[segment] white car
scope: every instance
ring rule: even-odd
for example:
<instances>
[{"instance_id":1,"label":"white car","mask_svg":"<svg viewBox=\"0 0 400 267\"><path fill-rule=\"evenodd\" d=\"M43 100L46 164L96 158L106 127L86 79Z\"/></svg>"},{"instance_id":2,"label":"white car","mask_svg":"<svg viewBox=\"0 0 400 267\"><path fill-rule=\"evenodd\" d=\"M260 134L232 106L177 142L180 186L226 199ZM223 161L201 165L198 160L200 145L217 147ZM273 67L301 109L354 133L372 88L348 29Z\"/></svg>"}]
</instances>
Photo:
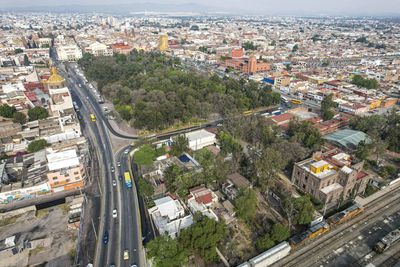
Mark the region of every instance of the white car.
<instances>
[{"instance_id":1,"label":"white car","mask_svg":"<svg viewBox=\"0 0 400 267\"><path fill-rule=\"evenodd\" d=\"M117 164L118 167L122 166L121 165L120 161L118 161Z\"/></svg>"},{"instance_id":2,"label":"white car","mask_svg":"<svg viewBox=\"0 0 400 267\"><path fill-rule=\"evenodd\" d=\"M112 182L112 185L115 187L117 184L115 178Z\"/></svg>"},{"instance_id":3,"label":"white car","mask_svg":"<svg viewBox=\"0 0 400 267\"><path fill-rule=\"evenodd\" d=\"M115 208L112 213L112 217L115 218L117 218L118 214L117 216L117 211Z\"/></svg>"},{"instance_id":4,"label":"white car","mask_svg":"<svg viewBox=\"0 0 400 267\"><path fill-rule=\"evenodd\" d=\"M124 154L128 154L129 153L129 149L126 149L124 152Z\"/></svg>"}]
</instances>

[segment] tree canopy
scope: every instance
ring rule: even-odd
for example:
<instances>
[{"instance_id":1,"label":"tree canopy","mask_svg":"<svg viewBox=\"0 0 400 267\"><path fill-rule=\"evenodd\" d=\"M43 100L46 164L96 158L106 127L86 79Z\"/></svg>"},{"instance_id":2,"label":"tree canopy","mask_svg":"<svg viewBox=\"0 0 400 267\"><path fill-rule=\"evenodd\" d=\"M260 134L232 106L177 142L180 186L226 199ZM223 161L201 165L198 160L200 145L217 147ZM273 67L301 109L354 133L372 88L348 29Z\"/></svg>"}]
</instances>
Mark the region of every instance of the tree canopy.
<instances>
[{"instance_id":1,"label":"tree canopy","mask_svg":"<svg viewBox=\"0 0 400 267\"><path fill-rule=\"evenodd\" d=\"M41 150L45 148L49 145L46 140L42 139L38 139L40 140L35 140L28 144L27 151L31 153L33 153Z\"/></svg>"},{"instance_id":2,"label":"tree canopy","mask_svg":"<svg viewBox=\"0 0 400 267\"><path fill-rule=\"evenodd\" d=\"M352 83L360 87L363 87L369 89L374 89L378 88L378 84L379 85L377 80L372 78L373 79L364 78L360 75L354 75L351 82Z\"/></svg>"},{"instance_id":3,"label":"tree canopy","mask_svg":"<svg viewBox=\"0 0 400 267\"><path fill-rule=\"evenodd\" d=\"M333 118L334 117L334 113L333 108L337 107L336 106L336 104L333 100L333 94L328 94L330 95L325 96L321 103L321 111L323 120L329 120Z\"/></svg>"},{"instance_id":4,"label":"tree canopy","mask_svg":"<svg viewBox=\"0 0 400 267\"><path fill-rule=\"evenodd\" d=\"M189 144L188 140L185 135L179 135L175 137L174 136L171 146L170 154L174 155L175 156L179 156L183 154L184 152L188 152L189 150Z\"/></svg>"},{"instance_id":5,"label":"tree canopy","mask_svg":"<svg viewBox=\"0 0 400 267\"><path fill-rule=\"evenodd\" d=\"M301 143L306 147L312 150L318 150L321 146L323 144L323 140L321 135L317 129L313 127L311 123L306 121L301 122L297 120L293 120L289 122L288 135L291 137L292 141L296 141Z\"/></svg>"},{"instance_id":6,"label":"tree canopy","mask_svg":"<svg viewBox=\"0 0 400 267\"><path fill-rule=\"evenodd\" d=\"M196 252L207 262L218 261L218 256L216 250L217 245L224 239L226 232L226 226L223 221L217 222L207 217L196 214L195 217L195 223L188 228L183 230L182 231L179 237L179 241L182 247L189 248Z\"/></svg>"},{"instance_id":7,"label":"tree canopy","mask_svg":"<svg viewBox=\"0 0 400 267\"><path fill-rule=\"evenodd\" d=\"M16 108L14 106L10 106L6 104L4 104L0 106L0 116L7 118L13 118L14 113L16 112Z\"/></svg>"},{"instance_id":8,"label":"tree canopy","mask_svg":"<svg viewBox=\"0 0 400 267\"><path fill-rule=\"evenodd\" d=\"M146 245L148 257L153 259L153 263L155 267L179 267L184 266L188 262L188 258L189 254L187 248L180 245L177 239L173 239L166 235L161 235L152 240Z\"/></svg>"},{"instance_id":9,"label":"tree canopy","mask_svg":"<svg viewBox=\"0 0 400 267\"><path fill-rule=\"evenodd\" d=\"M24 113L20 112L15 112L13 115L13 121L14 123L18 123L22 125L26 123L26 115Z\"/></svg>"},{"instance_id":10,"label":"tree canopy","mask_svg":"<svg viewBox=\"0 0 400 267\"><path fill-rule=\"evenodd\" d=\"M256 82L237 81L231 78L222 79L215 75L211 76L204 75L187 68L180 63L179 59L170 57L160 53L152 52L147 53L134 51L124 60L119 60L117 56L111 57L96 57L86 54L79 61L88 79L96 81L101 92L106 98L111 99L122 118L133 123L136 128L152 130L163 129L175 124L193 122L200 120L208 119L217 115L225 117L262 106L280 103L279 94L260 88Z\"/></svg>"},{"instance_id":11,"label":"tree canopy","mask_svg":"<svg viewBox=\"0 0 400 267\"><path fill-rule=\"evenodd\" d=\"M38 120L40 119L44 119L48 117L49 116L48 112L45 108L41 107L38 106L28 110L28 116L30 121Z\"/></svg>"},{"instance_id":12,"label":"tree canopy","mask_svg":"<svg viewBox=\"0 0 400 267\"><path fill-rule=\"evenodd\" d=\"M256 195L255 191L249 188L241 188L237 197L234 202L237 216L247 222L251 221L255 217L257 209L258 201L257 195Z\"/></svg>"}]
</instances>

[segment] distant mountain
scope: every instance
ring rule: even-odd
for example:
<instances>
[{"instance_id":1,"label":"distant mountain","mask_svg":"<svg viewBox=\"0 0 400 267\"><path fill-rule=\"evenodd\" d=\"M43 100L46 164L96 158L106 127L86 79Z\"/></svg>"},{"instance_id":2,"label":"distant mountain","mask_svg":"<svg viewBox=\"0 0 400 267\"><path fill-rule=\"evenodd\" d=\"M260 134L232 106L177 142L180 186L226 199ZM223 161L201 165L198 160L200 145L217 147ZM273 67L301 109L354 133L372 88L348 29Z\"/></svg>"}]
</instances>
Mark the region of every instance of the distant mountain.
<instances>
[{"instance_id":1,"label":"distant mountain","mask_svg":"<svg viewBox=\"0 0 400 267\"><path fill-rule=\"evenodd\" d=\"M0 7L0 10L7 11L43 12L52 12L73 13L78 12L87 13L94 12L109 13L120 14L137 13L146 12L169 13L194 13L199 14L203 13L230 12L229 10L218 10L218 8L203 5L194 3L174 4L152 3L146 3L118 4L112 5L54 5L32 6L28 5L15 7Z\"/></svg>"}]
</instances>

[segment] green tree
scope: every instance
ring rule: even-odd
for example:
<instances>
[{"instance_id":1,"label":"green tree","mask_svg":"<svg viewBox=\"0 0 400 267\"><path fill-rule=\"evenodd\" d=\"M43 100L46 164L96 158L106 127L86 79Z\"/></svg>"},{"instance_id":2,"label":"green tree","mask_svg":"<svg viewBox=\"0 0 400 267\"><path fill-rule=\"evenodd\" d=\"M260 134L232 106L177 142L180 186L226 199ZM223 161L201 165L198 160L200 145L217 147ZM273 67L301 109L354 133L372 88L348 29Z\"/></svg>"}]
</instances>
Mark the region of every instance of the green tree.
<instances>
[{"instance_id":1,"label":"green tree","mask_svg":"<svg viewBox=\"0 0 400 267\"><path fill-rule=\"evenodd\" d=\"M7 118L13 118L14 113L16 112L16 108L14 106L10 106L6 104L4 104L0 106L0 116Z\"/></svg>"},{"instance_id":2,"label":"green tree","mask_svg":"<svg viewBox=\"0 0 400 267\"><path fill-rule=\"evenodd\" d=\"M267 234L263 236L258 238L255 243L255 245L258 251L261 252L265 251L274 246L275 244L273 240L271 238L269 234Z\"/></svg>"},{"instance_id":3,"label":"green tree","mask_svg":"<svg viewBox=\"0 0 400 267\"><path fill-rule=\"evenodd\" d=\"M27 119L25 114L20 112L15 112L13 115L13 121L14 123L18 123L22 125L26 123Z\"/></svg>"},{"instance_id":4,"label":"green tree","mask_svg":"<svg viewBox=\"0 0 400 267\"><path fill-rule=\"evenodd\" d=\"M25 53L24 58L24 64L25 66L29 66L30 64L30 62L28 57Z\"/></svg>"},{"instance_id":5,"label":"green tree","mask_svg":"<svg viewBox=\"0 0 400 267\"><path fill-rule=\"evenodd\" d=\"M189 254L187 248L180 245L177 239L173 239L166 235L162 235L157 237L151 241L146 245L147 250L147 254L149 258L153 259L153 263L155 267L179 267L183 266L188 262L188 258Z\"/></svg>"},{"instance_id":6,"label":"green tree","mask_svg":"<svg viewBox=\"0 0 400 267\"><path fill-rule=\"evenodd\" d=\"M244 42L242 45L242 49L243 48L246 50L257 50L258 46L253 43L255 42L251 42L247 41L248 42Z\"/></svg>"},{"instance_id":7,"label":"green tree","mask_svg":"<svg viewBox=\"0 0 400 267\"><path fill-rule=\"evenodd\" d=\"M221 150L224 154L235 153L241 152L242 150L240 143L231 135L228 132L222 131L220 132L219 132L217 136Z\"/></svg>"},{"instance_id":8,"label":"green tree","mask_svg":"<svg viewBox=\"0 0 400 267\"><path fill-rule=\"evenodd\" d=\"M200 255L202 259L208 262L217 261L219 258L216 252L216 248L219 243L223 240L226 234L226 226L224 222L217 222L205 216L195 215L195 223L188 228L183 230L182 231L179 237L179 242L181 246L186 248L190 248Z\"/></svg>"},{"instance_id":9,"label":"green tree","mask_svg":"<svg viewBox=\"0 0 400 267\"><path fill-rule=\"evenodd\" d=\"M256 165L256 184L261 188L263 192L268 192L271 185L274 179L277 178L277 173L282 170L286 163L283 157L280 152L271 148L266 148L263 152L262 156L257 160Z\"/></svg>"},{"instance_id":10,"label":"green tree","mask_svg":"<svg viewBox=\"0 0 400 267\"><path fill-rule=\"evenodd\" d=\"M289 228L279 223L277 223L273 225L271 233L271 237L274 241L279 242L283 241L289 238L290 236L290 232Z\"/></svg>"},{"instance_id":11,"label":"green tree","mask_svg":"<svg viewBox=\"0 0 400 267\"><path fill-rule=\"evenodd\" d=\"M292 49L292 53L296 53L297 52L299 48L297 44L295 44Z\"/></svg>"},{"instance_id":12,"label":"green tree","mask_svg":"<svg viewBox=\"0 0 400 267\"><path fill-rule=\"evenodd\" d=\"M31 153L33 153L41 150L45 148L49 145L46 140L42 139L37 139L39 140L35 140L28 144L27 151Z\"/></svg>"},{"instance_id":13,"label":"green tree","mask_svg":"<svg viewBox=\"0 0 400 267\"><path fill-rule=\"evenodd\" d=\"M28 110L28 116L30 121L38 120L47 118L49 116L48 112L45 108L41 107L38 106Z\"/></svg>"},{"instance_id":14,"label":"green tree","mask_svg":"<svg viewBox=\"0 0 400 267\"><path fill-rule=\"evenodd\" d=\"M139 165L148 165L152 164L156 156L156 152L154 148L150 145L148 144L144 144L146 145L142 145L134 154L133 157L135 162Z\"/></svg>"},{"instance_id":15,"label":"green tree","mask_svg":"<svg viewBox=\"0 0 400 267\"><path fill-rule=\"evenodd\" d=\"M255 192L251 189L249 188L241 188L237 197L234 202L235 206L235 210L238 217L247 222L249 222L254 219L256 214L258 203L258 199Z\"/></svg>"},{"instance_id":16,"label":"green tree","mask_svg":"<svg viewBox=\"0 0 400 267\"><path fill-rule=\"evenodd\" d=\"M14 50L15 54L18 54L23 53L23 49L19 48L18 48Z\"/></svg>"},{"instance_id":17,"label":"green tree","mask_svg":"<svg viewBox=\"0 0 400 267\"><path fill-rule=\"evenodd\" d=\"M333 118L334 117L334 113L333 108L337 107L336 106L336 104L333 100L333 94L328 94L330 95L325 96L321 103L321 107L322 117L324 121L329 120Z\"/></svg>"},{"instance_id":18,"label":"green tree","mask_svg":"<svg viewBox=\"0 0 400 267\"><path fill-rule=\"evenodd\" d=\"M374 89L378 88L378 82L376 79L372 79L364 78L360 75L354 75L351 82L352 83L360 87L363 87L369 89Z\"/></svg>"},{"instance_id":19,"label":"green tree","mask_svg":"<svg viewBox=\"0 0 400 267\"><path fill-rule=\"evenodd\" d=\"M366 160L368 157L370 153L370 147L365 141L361 141L357 146L355 154L358 159L362 160Z\"/></svg>"},{"instance_id":20,"label":"green tree","mask_svg":"<svg viewBox=\"0 0 400 267\"><path fill-rule=\"evenodd\" d=\"M189 144L188 140L185 135L179 135L175 137L174 137L172 142L171 147L170 153L175 156L179 156L183 154L184 152L188 152L189 150Z\"/></svg>"},{"instance_id":21,"label":"green tree","mask_svg":"<svg viewBox=\"0 0 400 267\"><path fill-rule=\"evenodd\" d=\"M313 219L315 209L311 201L309 196L303 196L295 199L295 205L297 212L296 220L297 224L306 224L310 223Z\"/></svg>"},{"instance_id":22,"label":"green tree","mask_svg":"<svg viewBox=\"0 0 400 267\"><path fill-rule=\"evenodd\" d=\"M292 141L296 141L301 143L308 148L314 151L320 149L321 145L323 144L323 140L321 135L317 129L313 127L311 123L306 121L301 122L295 119L296 120L291 120L289 123L288 131L287 132Z\"/></svg>"},{"instance_id":23,"label":"green tree","mask_svg":"<svg viewBox=\"0 0 400 267\"><path fill-rule=\"evenodd\" d=\"M153 196L154 192L154 187L145 180L144 178L140 177L139 180L139 194L143 197L147 198L151 198Z\"/></svg>"}]
</instances>

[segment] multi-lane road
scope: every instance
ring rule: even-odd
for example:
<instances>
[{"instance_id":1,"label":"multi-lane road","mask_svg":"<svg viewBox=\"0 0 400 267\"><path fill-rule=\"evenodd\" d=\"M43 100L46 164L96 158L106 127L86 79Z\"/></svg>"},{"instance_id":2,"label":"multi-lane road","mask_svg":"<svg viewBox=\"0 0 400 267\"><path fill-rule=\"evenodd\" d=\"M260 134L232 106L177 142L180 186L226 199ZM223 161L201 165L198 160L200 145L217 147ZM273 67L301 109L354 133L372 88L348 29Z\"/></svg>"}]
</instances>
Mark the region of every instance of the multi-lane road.
<instances>
[{"instance_id":1,"label":"multi-lane road","mask_svg":"<svg viewBox=\"0 0 400 267\"><path fill-rule=\"evenodd\" d=\"M104 115L100 106L94 96L90 93L90 89L86 85L82 77L77 74L75 68L69 67L68 74L64 72L68 86L71 90L72 99L78 104L81 118L87 121L87 124L90 129L88 138L90 138L96 149L100 167L100 173L99 182L102 194L98 232L98 240L96 246L95 260L94 262L95 266L130 266L134 265L141 266L145 266L145 258L142 243L142 237L140 225L140 217L138 203L138 198L135 183L132 188L126 188L123 179L118 178L125 172L129 170L129 154L125 151L130 150L130 146L119 148L114 148L111 141L112 138L117 138L134 139L134 137L117 133L111 126ZM95 123L89 120L90 112L97 117ZM129 254L129 259L125 261L123 255L126 249ZM117 210L117 218L113 218L112 214L114 209ZM108 232L108 242L104 242L103 237ZM117 162L120 162L120 167L117 166ZM116 185L112 186L115 180Z\"/></svg>"}]
</instances>

